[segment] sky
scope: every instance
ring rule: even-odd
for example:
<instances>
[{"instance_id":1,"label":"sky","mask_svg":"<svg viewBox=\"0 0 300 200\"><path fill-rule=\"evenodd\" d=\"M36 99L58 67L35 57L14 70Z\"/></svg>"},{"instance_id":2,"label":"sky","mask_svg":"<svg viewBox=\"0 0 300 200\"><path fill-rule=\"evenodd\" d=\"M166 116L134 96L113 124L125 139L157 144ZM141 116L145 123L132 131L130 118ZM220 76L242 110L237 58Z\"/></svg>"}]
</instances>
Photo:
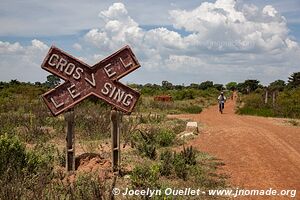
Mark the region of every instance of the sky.
<instances>
[{"instance_id":1,"label":"sky","mask_svg":"<svg viewBox=\"0 0 300 200\"><path fill-rule=\"evenodd\" d=\"M140 68L120 80L125 83L160 83L165 80L178 84L200 83L207 80L225 84L231 81L241 82L247 79L258 79L265 85L277 79L286 80L294 72L300 71L300 0L267 0L263 1L253 0L212 0L208 1L194 0L185 1L177 0L168 0L164 1L154 0L126 0L122 1L98 0L68 0L64 1L54 0L50 1L38 0L12 0L8 1L0 0L0 81L9 81L13 79L28 82L44 82L49 74L41 69L41 64L50 47L54 45L87 63L93 65L124 46L129 45L133 50L141 64Z\"/></svg>"}]
</instances>

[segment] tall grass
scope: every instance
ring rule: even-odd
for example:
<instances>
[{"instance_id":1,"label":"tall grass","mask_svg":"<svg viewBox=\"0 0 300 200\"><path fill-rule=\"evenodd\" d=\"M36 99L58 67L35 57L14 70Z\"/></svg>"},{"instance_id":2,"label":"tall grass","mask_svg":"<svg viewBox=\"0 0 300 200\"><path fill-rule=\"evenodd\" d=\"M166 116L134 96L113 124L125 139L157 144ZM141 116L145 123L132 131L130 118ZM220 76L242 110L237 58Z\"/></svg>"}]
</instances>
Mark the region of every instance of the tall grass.
<instances>
[{"instance_id":1,"label":"tall grass","mask_svg":"<svg viewBox=\"0 0 300 200\"><path fill-rule=\"evenodd\" d=\"M294 89L286 90L279 92L276 98L275 104L273 104L271 97L268 97L268 103L264 103L265 97L264 91L258 91L242 97L242 101L245 102L243 106L239 108L237 112L240 114L255 115L269 117L275 117L296 118L300 118L300 88L296 88Z\"/></svg>"}]
</instances>

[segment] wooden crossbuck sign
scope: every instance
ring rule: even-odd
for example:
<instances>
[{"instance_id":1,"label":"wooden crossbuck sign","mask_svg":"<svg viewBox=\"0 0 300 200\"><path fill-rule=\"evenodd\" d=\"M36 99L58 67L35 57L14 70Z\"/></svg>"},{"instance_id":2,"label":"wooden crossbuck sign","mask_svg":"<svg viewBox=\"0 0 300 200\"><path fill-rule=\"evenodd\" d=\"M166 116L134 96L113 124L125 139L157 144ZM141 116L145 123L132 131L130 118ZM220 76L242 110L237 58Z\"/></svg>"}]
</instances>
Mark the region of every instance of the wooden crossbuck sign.
<instances>
[{"instance_id":1,"label":"wooden crossbuck sign","mask_svg":"<svg viewBox=\"0 0 300 200\"><path fill-rule=\"evenodd\" d=\"M45 93L42 97L54 116L58 115L67 110L75 106L75 105L89 96L94 95L121 111L127 113L131 113L140 95L138 92L118 82L118 80L139 67L141 66L129 46L126 46L98 63L93 66L92 67L75 58L61 50L53 46L52 46L42 64L42 68L55 75L65 80L65 82L57 87Z\"/></svg>"}]
</instances>

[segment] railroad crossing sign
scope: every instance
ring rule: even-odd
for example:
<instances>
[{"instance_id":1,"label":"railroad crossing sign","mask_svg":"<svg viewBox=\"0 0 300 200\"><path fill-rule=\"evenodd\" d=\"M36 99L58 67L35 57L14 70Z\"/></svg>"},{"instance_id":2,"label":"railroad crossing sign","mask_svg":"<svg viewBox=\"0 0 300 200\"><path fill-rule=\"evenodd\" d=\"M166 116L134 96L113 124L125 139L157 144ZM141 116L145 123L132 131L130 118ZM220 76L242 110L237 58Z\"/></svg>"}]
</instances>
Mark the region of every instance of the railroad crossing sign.
<instances>
[{"instance_id":1,"label":"railroad crossing sign","mask_svg":"<svg viewBox=\"0 0 300 200\"><path fill-rule=\"evenodd\" d=\"M129 46L126 46L108 57L102 60L93 66L92 67L86 64L56 47L52 46L49 51L42 64L42 68L66 81L62 84L42 95L42 97L54 116L58 115L74 106L89 96L94 95L121 111L130 114L132 111L140 95L138 92L122 84L118 80L141 66Z\"/></svg>"}]
</instances>

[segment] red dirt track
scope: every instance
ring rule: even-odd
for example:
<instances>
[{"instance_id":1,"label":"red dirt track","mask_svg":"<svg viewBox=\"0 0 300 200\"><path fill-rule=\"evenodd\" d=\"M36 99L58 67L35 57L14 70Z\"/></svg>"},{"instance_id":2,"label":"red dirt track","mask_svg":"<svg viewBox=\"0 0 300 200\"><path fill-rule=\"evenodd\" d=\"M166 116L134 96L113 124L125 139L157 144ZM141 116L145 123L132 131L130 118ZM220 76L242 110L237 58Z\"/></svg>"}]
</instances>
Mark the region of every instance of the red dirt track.
<instances>
[{"instance_id":1,"label":"red dirt track","mask_svg":"<svg viewBox=\"0 0 300 200\"><path fill-rule=\"evenodd\" d=\"M189 145L192 145L198 149L209 153L222 160L225 164L224 170L230 176L229 180L232 186L247 189L297 189L297 193L300 193L300 127L294 127L285 123L283 119L268 118L252 116L241 116L234 113L235 101L228 101L225 105L225 111L223 115L218 112L218 106L212 106L205 110L201 114L191 115L177 115L171 117L182 118L187 118L198 122L202 125L201 132L198 137L189 142ZM295 199L300 199L300 194L298 194Z\"/></svg>"}]
</instances>

